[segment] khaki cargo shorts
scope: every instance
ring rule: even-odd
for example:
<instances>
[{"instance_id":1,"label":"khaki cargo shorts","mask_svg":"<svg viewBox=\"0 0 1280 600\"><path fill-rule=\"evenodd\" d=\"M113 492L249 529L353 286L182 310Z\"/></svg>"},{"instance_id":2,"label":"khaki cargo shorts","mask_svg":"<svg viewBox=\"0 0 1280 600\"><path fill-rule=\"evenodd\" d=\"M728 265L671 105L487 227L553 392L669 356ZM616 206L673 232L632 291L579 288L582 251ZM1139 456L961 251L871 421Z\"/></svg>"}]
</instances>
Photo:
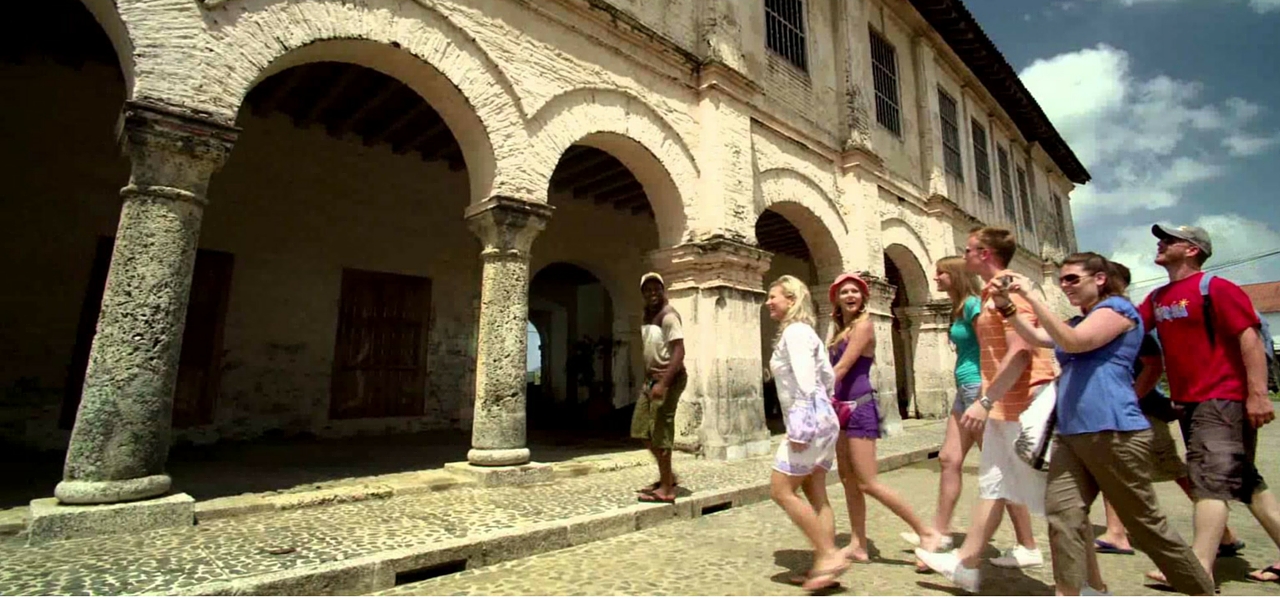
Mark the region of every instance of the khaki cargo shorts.
<instances>
[{"instance_id":1,"label":"khaki cargo shorts","mask_svg":"<svg viewBox=\"0 0 1280 600\"><path fill-rule=\"evenodd\" d=\"M656 401L651 398L649 392L657 380L649 379L643 385L634 411L631 427L631 438L647 440L652 448L671 450L674 446L674 418L679 399L685 389L687 381L687 374L682 372L675 378L663 399Z\"/></svg>"},{"instance_id":2,"label":"khaki cargo shorts","mask_svg":"<svg viewBox=\"0 0 1280 600\"><path fill-rule=\"evenodd\" d=\"M1151 442L1152 468L1151 473L1153 482L1159 482L1174 481L1188 474L1187 467L1179 453L1176 443L1171 432L1171 424L1148 415L1153 435Z\"/></svg>"}]
</instances>

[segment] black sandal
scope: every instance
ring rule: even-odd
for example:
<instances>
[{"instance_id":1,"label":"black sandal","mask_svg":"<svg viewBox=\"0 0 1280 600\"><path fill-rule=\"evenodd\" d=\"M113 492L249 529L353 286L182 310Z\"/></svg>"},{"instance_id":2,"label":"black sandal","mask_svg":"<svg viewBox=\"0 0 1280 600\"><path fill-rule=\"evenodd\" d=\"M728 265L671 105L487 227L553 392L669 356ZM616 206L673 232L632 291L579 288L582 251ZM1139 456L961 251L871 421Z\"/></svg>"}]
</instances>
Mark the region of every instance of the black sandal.
<instances>
[{"instance_id":1,"label":"black sandal","mask_svg":"<svg viewBox=\"0 0 1280 600\"><path fill-rule=\"evenodd\" d=\"M1270 574L1276 577L1273 579L1263 579L1257 576L1253 573L1249 573L1248 576L1250 580L1261 583L1273 583L1280 582L1280 567L1272 565L1261 570L1260 573L1265 574Z\"/></svg>"}]
</instances>

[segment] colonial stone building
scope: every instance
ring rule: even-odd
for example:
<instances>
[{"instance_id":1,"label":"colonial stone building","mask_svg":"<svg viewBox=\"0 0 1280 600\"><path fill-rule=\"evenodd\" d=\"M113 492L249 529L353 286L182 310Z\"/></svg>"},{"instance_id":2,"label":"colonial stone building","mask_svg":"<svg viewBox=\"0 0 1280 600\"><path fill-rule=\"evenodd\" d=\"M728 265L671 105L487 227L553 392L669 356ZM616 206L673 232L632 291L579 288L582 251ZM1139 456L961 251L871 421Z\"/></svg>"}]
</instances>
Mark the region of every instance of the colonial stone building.
<instances>
[{"instance_id":1,"label":"colonial stone building","mask_svg":"<svg viewBox=\"0 0 1280 600\"><path fill-rule=\"evenodd\" d=\"M0 433L6 443L70 450L58 496L64 503L96 503L153 497L169 489L164 464L170 441L251 438L269 431L340 435L454 428L472 430L472 447L457 450L475 466L527 463L526 423L579 417L584 427L622 409L638 390L641 273L660 270L685 321L691 378L679 411L679 443L715 459L767 452L761 373L774 331L760 309L767 282L787 272L811 282L823 314L827 283L844 270L870 273L878 338L876 374L892 431L899 417L943 415L953 391L945 300L932 286L933 261L959 252L972 225L991 222L1017 230L1022 244L1014 267L1051 284L1054 261L1075 247L1068 193L1090 176L959 0L44 0L16 5L0 76L6 150L0 241L8 282L1 296ZM540 331L544 372L539 385L525 386L525 344L529 321Z\"/></svg>"}]
</instances>

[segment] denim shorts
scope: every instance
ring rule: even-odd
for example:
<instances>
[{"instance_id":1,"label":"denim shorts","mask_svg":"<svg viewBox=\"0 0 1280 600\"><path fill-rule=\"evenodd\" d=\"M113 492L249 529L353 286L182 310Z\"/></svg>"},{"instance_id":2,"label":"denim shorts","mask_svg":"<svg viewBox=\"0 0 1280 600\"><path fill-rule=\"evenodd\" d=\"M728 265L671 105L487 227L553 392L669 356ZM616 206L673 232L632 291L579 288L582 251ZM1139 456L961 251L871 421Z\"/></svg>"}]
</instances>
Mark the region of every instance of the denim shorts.
<instances>
[{"instance_id":1,"label":"denim shorts","mask_svg":"<svg viewBox=\"0 0 1280 600\"><path fill-rule=\"evenodd\" d=\"M952 413L956 415L961 415L977 400L981 387L981 383L973 383L958 385L952 409Z\"/></svg>"}]
</instances>

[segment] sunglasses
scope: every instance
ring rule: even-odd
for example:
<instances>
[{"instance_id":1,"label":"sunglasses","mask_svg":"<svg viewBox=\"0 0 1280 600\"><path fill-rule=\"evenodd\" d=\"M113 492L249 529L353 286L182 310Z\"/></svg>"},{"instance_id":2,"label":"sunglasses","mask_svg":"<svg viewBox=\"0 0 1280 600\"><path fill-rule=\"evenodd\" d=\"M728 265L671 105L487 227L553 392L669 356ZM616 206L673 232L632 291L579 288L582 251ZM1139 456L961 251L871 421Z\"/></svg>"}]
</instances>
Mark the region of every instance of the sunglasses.
<instances>
[{"instance_id":1,"label":"sunglasses","mask_svg":"<svg viewBox=\"0 0 1280 600\"><path fill-rule=\"evenodd\" d=\"M1072 273L1072 274L1063 275L1059 277L1060 284L1063 284L1073 286L1078 284L1082 279L1081 275Z\"/></svg>"}]
</instances>

